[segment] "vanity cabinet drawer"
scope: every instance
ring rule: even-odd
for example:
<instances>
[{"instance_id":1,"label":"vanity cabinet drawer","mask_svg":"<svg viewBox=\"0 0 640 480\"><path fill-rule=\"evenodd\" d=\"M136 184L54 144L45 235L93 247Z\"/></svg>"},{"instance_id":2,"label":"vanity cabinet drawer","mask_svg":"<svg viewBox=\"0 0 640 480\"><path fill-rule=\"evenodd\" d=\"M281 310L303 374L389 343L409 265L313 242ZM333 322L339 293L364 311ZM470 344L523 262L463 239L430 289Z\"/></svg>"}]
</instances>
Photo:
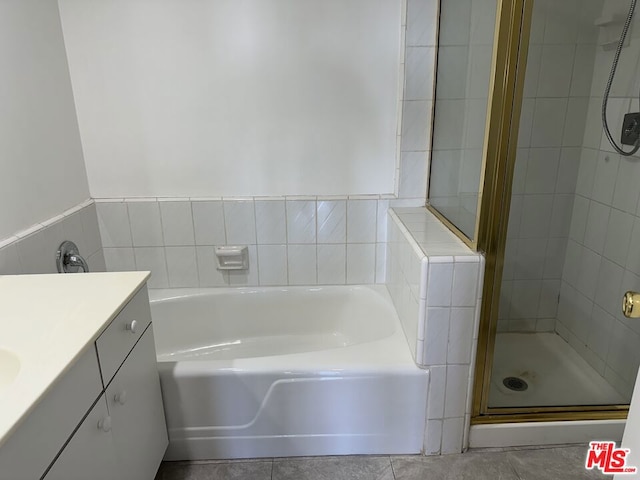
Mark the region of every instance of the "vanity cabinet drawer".
<instances>
[{"instance_id":1,"label":"vanity cabinet drawer","mask_svg":"<svg viewBox=\"0 0 640 480\"><path fill-rule=\"evenodd\" d=\"M143 333L151 321L147 289L144 285L116 317L99 337L96 343L104 387L108 385L118 369Z\"/></svg>"},{"instance_id":2,"label":"vanity cabinet drawer","mask_svg":"<svg viewBox=\"0 0 640 480\"><path fill-rule=\"evenodd\" d=\"M39 479L44 471L48 468L89 409L103 391L95 348L92 343L81 356L46 395L0 449L0 480L30 480Z\"/></svg>"}]
</instances>

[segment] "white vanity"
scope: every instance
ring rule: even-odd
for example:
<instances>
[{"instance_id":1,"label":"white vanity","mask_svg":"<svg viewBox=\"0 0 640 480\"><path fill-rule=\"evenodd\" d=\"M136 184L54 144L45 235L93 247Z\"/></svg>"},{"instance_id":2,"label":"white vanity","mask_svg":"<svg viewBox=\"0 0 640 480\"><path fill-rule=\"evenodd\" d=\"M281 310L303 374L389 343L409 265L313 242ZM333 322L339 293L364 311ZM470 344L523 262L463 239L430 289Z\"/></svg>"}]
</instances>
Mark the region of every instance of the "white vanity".
<instances>
[{"instance_id":1,"label":"white vanity","mask_svg":"<svg viewBox=\"0 0 640 480\"><path fill-rule=\"evenodd\" d=\"M42 479L51 480L110 479L153 480L168 444L165 420L156 365L156 357L146 283L148 272L127 272L65 275L0 276L0 480Z\"/></svg>"}]
</instances>

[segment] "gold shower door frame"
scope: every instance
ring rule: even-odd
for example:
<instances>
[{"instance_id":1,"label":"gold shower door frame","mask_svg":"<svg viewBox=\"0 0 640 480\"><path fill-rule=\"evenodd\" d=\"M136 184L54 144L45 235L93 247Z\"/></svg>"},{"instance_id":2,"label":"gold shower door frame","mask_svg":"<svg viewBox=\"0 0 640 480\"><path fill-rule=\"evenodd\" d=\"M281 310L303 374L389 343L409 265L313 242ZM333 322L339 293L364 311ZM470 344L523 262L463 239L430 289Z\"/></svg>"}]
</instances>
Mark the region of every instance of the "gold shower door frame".
<instances>
[{"instance_id":1,"label":"gold shower door frame","mask_svg":"<svg viewBox=\"0 0 640 480\"><path fill-rule=\"evenodd\" d=\"M489 408L488 403L496 335L499 300L504 258L519 126L532 15L533 0L498 0L492 74L486 124L484 154L480 192L476 240L467 239L458 229L452 228L468 245L484 252L486 259L481 314L473 390L472 424L514 422L611 419L625 419L629 410L627 405ZM441 220L442 215L431 209ZM444 219L445 223L451 227L450 222Z\"/></svg>"}]
</instances>

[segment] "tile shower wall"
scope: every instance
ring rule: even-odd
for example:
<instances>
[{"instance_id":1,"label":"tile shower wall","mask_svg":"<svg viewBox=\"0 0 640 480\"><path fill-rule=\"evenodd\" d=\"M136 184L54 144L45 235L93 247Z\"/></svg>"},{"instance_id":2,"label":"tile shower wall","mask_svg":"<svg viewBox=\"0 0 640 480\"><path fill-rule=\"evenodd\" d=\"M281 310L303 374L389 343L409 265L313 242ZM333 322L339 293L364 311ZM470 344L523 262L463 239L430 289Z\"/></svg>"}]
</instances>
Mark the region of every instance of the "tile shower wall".
<instances>
[{"instance_id":1,"label":"tile shower wall","mask_svg":"<svg viewBox=\"0 0 640 480\"><path fill-rule=\"evenodd\" d=\"M368 284L384 282L385 274L386 212L391 200L372 197L328 197L189 199L106 200L96 202L107 270L151 270L152 274L149 284L150 288L184 287L254 286L335 284ZM214 245L249 245L250 270L220 272L216 267Z\"/></svg>"},{"instance_id":2,"label":"tile shower wall","mask_svg":"<svg viewBox=\"0 0 640 480\"><path fill-rule=\"evenodd\" d=\"M640 323L624 318L621 312L621 299L625 290L640 290L640 186L640 156L624 157L615 153L604 135L600 121L600 111L604 89L613 58L613 52L610 47L604 48L606 30L602 28L598 43L594 47L595 58L587 114L587 122L581 151L575 198L564 266L558 315L557 332L624 396L630 398L640 360ZM636 12L629 45L623 48L620 63L609 101L608 118L614 138L619 137L623 113L638 111L637 91L640 84L640 71L637 59L640 58L639 17ZM627 15L628 2L606 0L600 12L603 18L612 14ZM619 31L621 24L614 27Z\"/></svg>"},{"instance_id":3,"label":"tile shower wall","mask_svg":"<svg viewBox=\"0 0 640 480\"><path fill-rule=\"evenodd\" d=\"M88 200L57 216L35 225L13 236L0 241L0 275L31 274L57 273L56 264L56 252L60 244L65 240L70 240L76 243L80 252L87 261L90 271L97 272L106 270L96 212L96 208L92 200Z\"/></svg>"},{"instance_id":4,"label":"tile shower wall","mask_svg":"<svg viewBox=\"0 0 640 480\"><path fill-rule=\"evenodd\" d=\"M395 191L398 198L410 200L403 205L424 205L426 200L427 180L429 165L432 124L435 59L437 36L438 0L405 0L403 4L402 39L403 51L401 57L399 91L399 113L397 131L397 143L399 151L397 162Z\"/></svg>"},{"instance_id":5,"label":"tile shower wall","mask_svg":"<svg viewBox=\"0 0 640 480\"><path fill-rule=\"evenodd\" d=\"M482 256L471 251L424 208L398 208L389 211L387 255L387 287L396 307L416 363L430 371L430 381L424 451L429 455L460 452L467 444L467 434L470 422L473 372L477 340L484 261Z\"/></svg>"},{"instance_id":6,"label":"tile shower wall","mask_svg":"<svg viewBox=\"0 0 640 480\"><path fill-rule=\"evenodd\" d=\"M579 3L575 0L541 0L535 2L526 73L510 214L507 246L501 293L498 330L526 332L541 331L554 331L555 327L563 265L570 224L587 115L598 33L593 20L599 16L602 0L591 0ZM594 118L600 116L593 111Z\"/></svg>"}]
</instances>

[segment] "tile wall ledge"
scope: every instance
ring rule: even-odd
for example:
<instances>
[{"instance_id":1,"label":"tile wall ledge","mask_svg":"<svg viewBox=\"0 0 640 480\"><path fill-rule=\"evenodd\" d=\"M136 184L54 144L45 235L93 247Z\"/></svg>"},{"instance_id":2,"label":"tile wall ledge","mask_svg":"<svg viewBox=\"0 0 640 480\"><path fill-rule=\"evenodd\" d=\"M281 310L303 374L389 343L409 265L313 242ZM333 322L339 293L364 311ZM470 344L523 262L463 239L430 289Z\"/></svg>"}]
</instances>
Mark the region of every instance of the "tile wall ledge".
<instances>
[{"instance_id":1,"label":"tile wall ledge","mask_svg":"<svg viewBox=\"0 0 640 480\"><path fill-rule=\"evenodd\" d=\"M70 216L91 205L94 204L94 200L90 198L59 214L54 216L18 232L13 235L0 240L0 248L7 247L29 236L41 231L59 221Z\"/></svg>"},{"instance_id":2,"label":"tile wall ledge","mask_svg":"<svg viewBox=\"0 0 640 480\"><path fill-rule=\"evenodd\" d=\"M413 247L428 258L429 263L449 263L453 262L464 263L479 263L481 254L472 250L452 233L442 222L425 207L398 207L392 206L389 210L390 215L400 227L401 231L409 240Z\"/></svg>"}]
</instances>

